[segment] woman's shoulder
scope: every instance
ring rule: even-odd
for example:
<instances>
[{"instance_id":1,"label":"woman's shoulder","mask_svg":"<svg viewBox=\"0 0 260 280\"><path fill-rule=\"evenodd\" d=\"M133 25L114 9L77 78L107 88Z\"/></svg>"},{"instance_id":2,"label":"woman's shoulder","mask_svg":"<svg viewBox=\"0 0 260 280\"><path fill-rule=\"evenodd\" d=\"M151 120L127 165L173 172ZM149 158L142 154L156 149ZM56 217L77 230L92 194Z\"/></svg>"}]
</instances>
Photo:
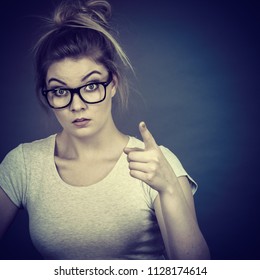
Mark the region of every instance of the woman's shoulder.
<instances>
[{"instance_id":1,"label":"woman's shoulder","mask_svg":"<svg viewBox=\"0 0 260 280\"><path fill-rule=\"evenodd\" d=\"M30 159L33 159L34 157L38 158L42 158L42 159L49 156L49 155L54 153L55 143L56 134L52 135L51 135L45 138L34 140L34 141L21 144L24 155L26 157Z\"/></svg>"},{"instance_id":2,"label":"woman's shoulder","mask_svg":"<svg viewBox=\"0 0 260 280\"><path fill-rule=\"evenodd\" d=\"M55 140L55 136L56 134L49 136L45 138L39 139L29 142L25 142L18 145L7 153L6 158L19 159L17 158L26 157L30 157L33 155L39 155L39 153L46 153L52 149L54 148Z\"/></svg>"},{"instance_id":3,"label":"woman's shoulder","mask_svg":"<svg viewBox=\"0 0 260 280\"><path fill-rule=\"evenodd\" d=\"M22 143L21 146L26 149L34 149L38 150L39 149L43 149L47 148L51 145L54 144L55 140L56 134L54 134L47 137L39 139L34 140L34 141Z\"/></svg>"}]
</instances>

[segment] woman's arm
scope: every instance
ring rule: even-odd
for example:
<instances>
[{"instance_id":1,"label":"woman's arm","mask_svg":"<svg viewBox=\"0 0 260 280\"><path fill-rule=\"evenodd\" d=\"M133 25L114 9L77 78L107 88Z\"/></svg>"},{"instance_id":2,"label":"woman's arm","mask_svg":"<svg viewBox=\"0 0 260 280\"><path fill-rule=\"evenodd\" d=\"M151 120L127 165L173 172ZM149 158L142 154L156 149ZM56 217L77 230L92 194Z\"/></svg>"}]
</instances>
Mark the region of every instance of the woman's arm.
<instances>
[{"instance_id":1,"label":"woman's arm","mask_svg":"<svg viewBox=\"0 0 260 280\"><path fill-rule=\"evenodd\" d=\"M0 186L0 240L13 220L19 208L14 204L6 194Z\"/></svg>"},{"instance_id":2,"label":"woman's arm","mask_svg":"<svg viewBox=\"0 0 260 280\"><path fill-rule=\"evenodd\" d=\"M139 128L141 134L145 145L145 149L135 148L125 148L124 150L127 155L129 164L130 175L146 183L152 188L156 190L159 194L155 200L154 204L156 215L164 241L169 258L180 259L209 259L210 256L208 247L200 230L197 222L193 198L190 185L186 177L177 178L172 168L155 141L153 137L147 128L144 123L140 123Z\"/></svg>"},{"instance_id":3,"label":"woman's arm","mask_svg":"<svg viewBox=\"0 0 260 280\"><path fill-rule=\"evenodd\" d=\"M199 228L197 221L195 210L193 197L190 185L187 178L183 176L178 178L174 183L176 185L164 192L161 192L156 198L154 204L156 215L160 228L166 248L169 259L209 259L210 255L208 247L204 238Z\"/></svg>"}]
</instances>

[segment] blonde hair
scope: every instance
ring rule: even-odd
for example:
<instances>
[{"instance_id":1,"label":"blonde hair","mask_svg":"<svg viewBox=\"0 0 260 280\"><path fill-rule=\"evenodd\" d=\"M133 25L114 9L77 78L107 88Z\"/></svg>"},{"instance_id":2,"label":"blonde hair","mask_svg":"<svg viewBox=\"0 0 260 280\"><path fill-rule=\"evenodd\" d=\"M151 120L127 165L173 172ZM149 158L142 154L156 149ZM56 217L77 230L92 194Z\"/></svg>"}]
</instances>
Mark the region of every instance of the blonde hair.
<instances>
[{"instance_id":1,"label":"blonde hair","mask_svg":"<svg viewBox=\"0 0 260 280\"><path fill-rule=\"evenodd\" d=\"M48 30L41 37L36 44L34 49L35 55L36 81L36 90L42 101L40 92L45 86L45 82L47 71L51 64L67 57L76 58L84 56L91 57L95 61L104 65L111 73L117 77L118 83L118 90L119 94L115 95L114 100L122 111L127 108L128 100L128 85L124 69L130 69L133 71L130 61L118 42L113 35L111 27L109 25L109 21L111 17L111 5L105 0L90 0L86 1L74 0L68 0L62 2L55 10L52 18L45 19L48 24Z\"/></svg>"}]
</instances>

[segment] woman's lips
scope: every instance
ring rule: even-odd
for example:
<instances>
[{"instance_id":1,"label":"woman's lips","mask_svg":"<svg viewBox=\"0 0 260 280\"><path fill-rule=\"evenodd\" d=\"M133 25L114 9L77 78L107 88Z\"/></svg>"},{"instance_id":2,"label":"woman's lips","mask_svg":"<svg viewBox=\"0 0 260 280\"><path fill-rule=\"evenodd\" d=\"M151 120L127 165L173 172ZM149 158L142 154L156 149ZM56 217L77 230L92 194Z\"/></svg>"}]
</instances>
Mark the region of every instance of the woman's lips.
<instances>
[{"instance_id":1,"label":"woman's lips","mask_svg":"<svg viewBox=\"0 0 260 280\"><path fill-rule=\"evenodd\" d=\"M82 118L77 118L79 119L75 119L73 122L74 125L78 127L83 127L87 126L87 125L90 121L90 119Z\"/></svg>"}]
</instances>

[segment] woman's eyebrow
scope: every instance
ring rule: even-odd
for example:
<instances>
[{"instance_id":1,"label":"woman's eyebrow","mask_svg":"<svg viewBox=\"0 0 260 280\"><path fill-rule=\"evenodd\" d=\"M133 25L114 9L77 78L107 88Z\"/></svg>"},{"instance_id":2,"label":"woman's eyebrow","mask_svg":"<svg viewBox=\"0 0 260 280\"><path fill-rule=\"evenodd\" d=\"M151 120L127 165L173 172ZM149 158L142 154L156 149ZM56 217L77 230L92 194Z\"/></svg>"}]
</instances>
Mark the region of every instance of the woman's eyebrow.
<instances>
[{"instance_id":1,"label":"woman's eyebrow","mask_svg":"<svg viewBox=\"0 0 260 280\"><path fill-rule=\"evenodd\" d=\"M84 81L92 75L95 74L99 74L101 75L102 73L96 70L93 71L84 76L81 80L82 83ZM53 81L55 81L61 84L66 86L67 84L64 82L56 78L50 78L48 81L48 85Z\"/></svg>"},{"instance_id":2,"label":"woman's eyebrow","mask_svg":"<svg viewBox=\"0 0 260 280\"><path fill-rule=\"evenodd\" d=\"M53 81L57 82L66 86L66 83L56 78L50 78L48 81L48 85Z\"/></svg>"},{"instance_id":3,"label":"woman's eyebrow","mask_svg":"<svg viewBox=\"0 0 260 280\"><path fill-rule=\"evenodd\" d=\"M85 81L87 78L94 74L97 74L102 75L102 73L96 70L93 71L84 76L81 80L81 82Z\"/></svg>"}]
</instances>

